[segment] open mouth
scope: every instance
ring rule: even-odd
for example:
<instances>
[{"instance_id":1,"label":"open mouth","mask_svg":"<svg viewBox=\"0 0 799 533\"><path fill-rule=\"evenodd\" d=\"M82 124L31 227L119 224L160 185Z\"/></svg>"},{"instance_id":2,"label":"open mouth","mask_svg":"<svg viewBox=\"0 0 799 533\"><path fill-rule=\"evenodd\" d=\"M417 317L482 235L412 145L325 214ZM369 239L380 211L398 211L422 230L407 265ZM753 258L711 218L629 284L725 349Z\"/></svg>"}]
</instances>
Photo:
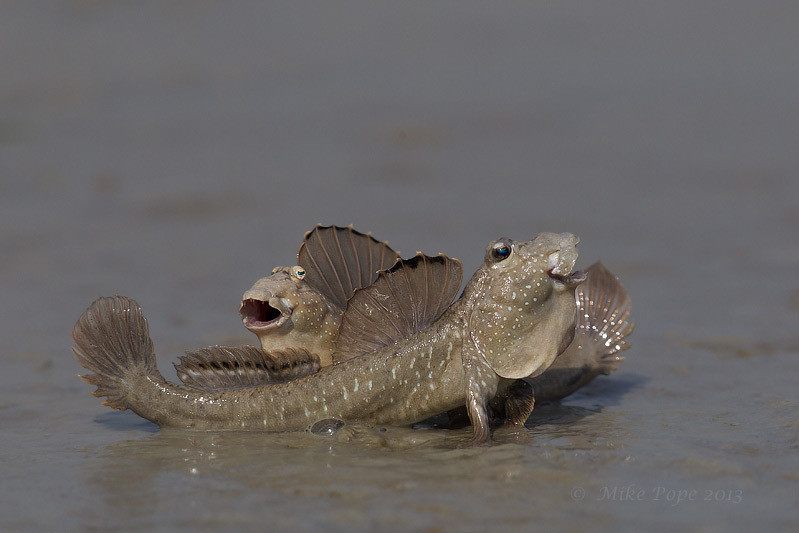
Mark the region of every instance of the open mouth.
<instances>
[{"instance_id":1,"label":"open mouth","mask_svg":"<svg viewBox=\"0 0 799 533\"><path fill-rule=\"evenodd\" d=\"M282 325L287 319L280 310L270 305L268 301L252 299L243 299L240 309L240 312L246 328L262 328Z\"/></svg>"},{"instance_id":2,"label":"open mouth","mask_svg":"<svg viewBox=\"0 0 799 533\"><path fill-rule=\"evenodd\" d=\"M576 270L566 275L560 274L555 272L556 269L552 268L547 271L548 276L553 279L560 282L565 284L569 282L582 281L586 279L586 275L584 271Z\"/></svg>"},{"instance_id":3,"label":"open mouth","mask_svg":"<svg viewBox=\"0 0 799 533\"><path fill-rule=\"evenodd\" d=\"M572 271L578 255L575 245L578 239L572 235L566 234L561 234L561 249L556 252L550 254L548 260L550 268L547 271L547 275L552 279L564 284L571 284L578 283L586 279L586 274L578 270Z\"/></svg>"}]
</instances>

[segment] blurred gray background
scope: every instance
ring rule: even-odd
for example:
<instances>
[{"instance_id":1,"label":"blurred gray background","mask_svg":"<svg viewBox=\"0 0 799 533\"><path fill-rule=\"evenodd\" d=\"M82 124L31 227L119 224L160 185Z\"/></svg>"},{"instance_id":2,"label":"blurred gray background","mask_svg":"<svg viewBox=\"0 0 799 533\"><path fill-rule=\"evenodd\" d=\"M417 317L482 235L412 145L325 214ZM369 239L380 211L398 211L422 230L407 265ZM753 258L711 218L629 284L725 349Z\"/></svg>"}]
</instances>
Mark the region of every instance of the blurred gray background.
<instances>
[{"instance_id":1,"label":"blurred gray background","mask_svg":"<svg viewBox=\"0 0 799 533\"><path fill-rule=\"evenodd\" d=\"M799 6L792 2L456 2L75 2L5 2L0 19L0 356L0 455L5 473L0 490L0 524L6 530L212 527L370 530L401 522L411 529L528 529L537 523L562 530L627 524L745 530L754 523L789 529L796 526L799 429L796 422L799 190ZM570 231L581 237L581 267L601 258L632 293L637 331L621 369L528 424L529 442L500 444L481 452L374 452L301 440L300 444L251 436L188 437L160 431L129 413L112 413L92 398L69 351L71 327L82 311L99 295L125 294L142 304L167 378L179 352L212 344L255 342L241 325L237 312L241 292L277 265L293 264L301 237L318 222L369 230L404 254L443 252L462 259L467 275L481 263L485 244L501 235L524 240L541 231ZM714 501L667 502L655 498L657 488L711 490ZM629 504L601 499L603 486L643 488L646 498ZM131 486L130 475L188 461L202 474L175 466ZM304 450L279 457L285 471L261 461L286 447Z\"/></svg>"}]
</instances>

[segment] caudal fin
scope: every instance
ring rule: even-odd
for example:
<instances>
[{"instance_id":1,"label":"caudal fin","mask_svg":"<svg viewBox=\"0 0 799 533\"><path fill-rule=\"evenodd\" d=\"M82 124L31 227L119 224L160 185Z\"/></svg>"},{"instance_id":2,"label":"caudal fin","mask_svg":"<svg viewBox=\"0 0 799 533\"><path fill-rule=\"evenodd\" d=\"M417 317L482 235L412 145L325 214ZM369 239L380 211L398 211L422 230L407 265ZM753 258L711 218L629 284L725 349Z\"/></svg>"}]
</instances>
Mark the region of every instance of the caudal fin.
<instances>
[{"instance_id":1,"label":"caudal fin","mask_svg":"<svg viewBox=\"0 0 799 533\"><path fill-rule=\"evenodd\" d=\"M150 339L148 325L140 307L135 301L121 296L98 298L81 316L73 329L72 335L75 345L72 349L79 363L93 373L79 376L86 382L97 387L92 395L108 398L102 404L116 409L124 410L130 407L127 402L133 378L148 375L164 381L157 369L152 340Z\"/></svg>"}]
</instances>

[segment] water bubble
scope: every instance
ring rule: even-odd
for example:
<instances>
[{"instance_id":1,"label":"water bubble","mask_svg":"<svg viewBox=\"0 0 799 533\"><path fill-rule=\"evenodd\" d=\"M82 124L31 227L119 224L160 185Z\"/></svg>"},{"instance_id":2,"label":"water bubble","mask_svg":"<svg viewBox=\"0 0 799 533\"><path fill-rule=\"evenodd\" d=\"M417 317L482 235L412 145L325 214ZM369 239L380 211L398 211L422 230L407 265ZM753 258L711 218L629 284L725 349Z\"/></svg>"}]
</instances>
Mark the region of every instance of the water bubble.
<instances>
[{"instance_id":1,"label":"water bubble","mask_svg":"<svg viewBox=\"0 0 799 533\"><path fill-rule=\"evenodd\" d=\"M326 419L320 420L311 425L309 429L310 432L316 435L325 436L332 436L341 428L345 425L345 421L335 418Z\"/></svg>"}]
</instances>

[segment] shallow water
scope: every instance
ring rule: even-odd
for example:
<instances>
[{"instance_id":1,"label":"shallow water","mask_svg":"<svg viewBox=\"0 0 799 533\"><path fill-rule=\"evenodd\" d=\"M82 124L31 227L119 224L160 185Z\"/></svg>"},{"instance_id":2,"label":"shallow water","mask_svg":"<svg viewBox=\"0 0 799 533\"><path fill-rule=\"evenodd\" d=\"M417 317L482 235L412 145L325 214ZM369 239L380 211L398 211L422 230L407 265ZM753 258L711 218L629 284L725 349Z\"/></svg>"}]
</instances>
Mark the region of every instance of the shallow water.
<instances>
[{"instance_id":1,"label":"shallow water","mask_svg":"<svg viewBox=\"0 0 799 533\"><path fill-rule=\"evenodd\" d=\"M799 523L799 425L797 421L799 216L797 8L790 4L719 3L676 7L617 3L509 7L352 4L349 8L186 3L142 6L74 1L65 3L18 3L0 17L0 245L0 359L0 465L0 529L5 531L121 529L376 530L390 527L428 531L626 529L795 530ZM629 288L637 328L621 368L558 404L538 406L523 432L498 431L490 447L462 448L470 432L348 426L334 436L163 431L134 415L108 410L92 397L69 350L73 322L96 296L119 293L138 299L150 323L162 371L172 380L178 353L210 344L254 343L236 315L240 294L275 265L292 263L302 235L316 223L356 224L408 255L417 250L460 257L468 273L478 267L487 242L502 235L524 240L543 230L580 234L581 266L600 258Z\"/></svg>"}]
</instances>

